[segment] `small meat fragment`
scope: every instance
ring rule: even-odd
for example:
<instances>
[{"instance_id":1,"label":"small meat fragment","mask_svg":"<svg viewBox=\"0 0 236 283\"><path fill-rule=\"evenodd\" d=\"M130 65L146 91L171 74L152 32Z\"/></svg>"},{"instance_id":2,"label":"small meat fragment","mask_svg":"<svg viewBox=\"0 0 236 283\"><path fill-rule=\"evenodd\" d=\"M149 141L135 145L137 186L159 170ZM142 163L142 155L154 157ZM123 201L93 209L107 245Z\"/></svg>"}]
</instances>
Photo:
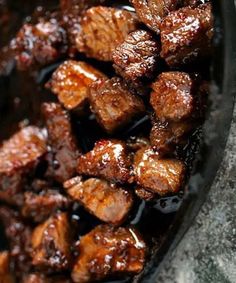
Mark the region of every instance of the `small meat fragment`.
<instances>
[{"instance_id":1,"label":"small meat fragment","mask_svg":"<svg viewBox=\"0 0 236 283\"><path fill-rule=\"evenodd\" d=\"M35 126L29 126L22 129L15 134L8 140L4 141L0 149L0 200L1 200L10 204L15 204L20 205L22 202L22 197L18 194L22 192L26 174L32 174L34 170L39 162L41 157L46 153L46 138L43 131Z\"/></svg>"},{"instance_id":2,"label":"small meat fragment","mask_svg":"<svg viewBox=\"0 0 236 283\"><path fill-rule=\"evenodd\" d=\"M48 131L48 142L51 148L51 156L49 156L49 168L47 172L48 176L52 176L55 180L62 183L75 175L76 169L76 161L79 155L79 153L74 136L73 135L69 115L59 104L55 103L44 103L42 109L43 114L45 119L46 127Z\"/></svg>"},{"instance_id":3,"label":"small meat fragment","mask_svg":"<svg viewBox=\"0 0 236 283\"><path fill-rule=\"evenodd\" d=\"M196 100L198 99L196 86L195 81L191 78L189 74L182 72L166 72L159 75L158 79L151 85L153 90L151 94L150 102L155 111L157 118L161 121L179 121L191 117L196 109Z\"/></svg>"},{"instance_id":4,"label":"small meat fragment","mask_svg":"<svg viewBox=\"0 0 236 283\"><path fill-rule=\"evenodd\" d=\"M191 62L197 58L206 56L210 55L211 51L211 41L213 34L213 20L211 8L211 4L204 4L194 8L188 7L182 8L176 11L169 14L163 21L160 28L161 30L161 36L162 48L161 55L166 61L169 66L177 66Z\"/></svg>"},{"instance_id":5,"label":"small meat fragment","mask_svg":"<svg viewBox=\"0 0 236 283\"><path fill-rule=\"evenodd\" d=\"M178 160L174 159L160 159L159 154L155 152L150 148L145 148L147 149L142 149L137 152L134 159L134 169L135 179L137 184L152 192L156 193L162 196L173 193L177 193L181 188L185 179L185 173L186 169L184 163Z\"/></svg>"},{"instance_id":6,"label":"small meat fragment","mask_svg":"<svg viewBox=\"0 0 236 283\"><path fill-rule=\"evenodd\" d=\"M15 281L13 276L10 271L10 256L9 252L5 251L4 252L0 252L0 282L3 283L14 283Z\"/></svg>"},{"instance_id":7,"label":"small meat fragment","mask_svg":"<svg viewBox=\"0 0 236 283\"><path fill-rule=\"evenodd\" d=\"M119 225L124 221L128 214L133 202L132 194L128 191L114 184L108 182L104 180L93 178L83 181L80 177L76 177L64 183L64 187L73 200L77 201L83 205L88 211L103 221L115 225Z\"/></svg>"},{"instance_id":8,"label":"small meat fragment","mask_svg":"<svg viewBox=\"0 0 236 283\"><path fill-rule=\"evenodd\" d=\"M71 280L69 278L62 276L54 276L56 275L51 276L47 276L43 274L39 273L33 273L23 276L23 278L22 283L71 283Z\"/></svg>"},{"instance_id":9,"label":"small meat fragment","mask_svg":"<svg viewBox=\"0 0 236 283\"><path fill-rule=\"evenodd\" d=\"M20 217L18 212L5 206L0 206L0 221L4 228L5 234L9 244L11 261L11 265L14 270L14 274L18 276L19 275L30 270L31 266L30 254L31 250L30 242L31 236L31 228L24 223Z\"/></svg>"},{"instance_id":10,"label":"small meat fragment","mask_svg":"<svg viewBox=\"0 0 236 283\"><path fill-rule=\"evenodd\" d=\"M109 275L127 273L135 274L140 272L143 269L145 260L146 246L139 234L132 228L116 228L106 225L100 225L86 235L81 238L79 248L79 256L77 259L72 271L72 280L77 283L92 282L103 279Z\"/></svg>"},{"instance_id":11,"label":"small meat fragment","mask_svg":"<svg viewBox=\"0 0 236 283\"><path fill-rule=\"evenodd\" d=\"M88 96L89 88L91 84L99 79L105 78L105 75L88 64L84 62L68 60L61 64L57 70L53 73L51 81L48 83L48 87L58 96L59 101L63 104L66 109L70 110L77 109L82 110L88 101Z\"/></svg>"},{"instance_id":12,"label":"small meat fragment","mask_svg":"<svg viewBox=\"0 0 236 283\"><path fill-rule=\"evenodd\" d=\"M87 10L84 15L81 21L81 31L78 35L76 39L77 48L79 52L85 53L87 57L91 57L99 60L108 61L112 61L112 53L117 46L119 44L124 41L126 35L132 31L136 30L138 23L135 14L124 10L113 8L99 6L97 7L93 7Z\"/></svg>"},{"instance_id":13,"label":"small meat fragment","mask_svg":"<svg viewBox=\"0 0 236 283\"><path fill-rule=\"evenodd\" d=\"M67 43L67 38L65 30L61 27L55 16L48 20L40 19L36 25L30 24L24 24L17 34L16 38L11 42L11 47L14 51L18 69L23 70L27 70L34 67L39 66L43 66L52 63L66 54L68 48Z\"/></svg>"},{"instance_id":14,"label":"small meat fragment","mask_svg":"<svg viewBox=\"0 0 236 283\"><path fill-rule=\"evenodd\" d=\"M180 0L130 0L130 1L133 5L140 20L145 24L151 29L157 33L159 34L160 30L160 25L164 17L165 18L169 13L169 12L173 11L177 9L180 3Z\"/></svg>"},{"instance_id":15,"label":"small meat fragment","mask_svg":"<svg viewBox=\"0 0 236 283\"><path fill-rule=\"evenodd\" d=\"M151 144L150 143L148 139L144 137L140 136L142 137L136 136L131 136L127 141L127 146L130 150L134 152L142 148L147 147L147 146Z\"/></svg>"},{"instance_id":16,"label":"small meat fragment","mask_svg":"<svg viewBox=\"0 0 236 283\"><path fill-rule=\"evenodd\" d=\"M70 229L68 217L66 213L59 213L52 216L46 221L35 228L32 234L31 242L32 246L32 264L38 269L44 270L61 271L66 269L69 267L70 259Z\"/></svg>"},{"instance_id":17,"label":"small meat fragment","mask_svg":"<svg viewBox=\"0 0 236 283\"><path fill-rule=\"evenodd\" d=\"M95 114L98 122L108 133L112 133L117 130L124 126L137 116L141 115L145 111L145 107L141 99L130 92L127 85L119 78L115 77L107 80L101 80L97 82L92 85L89 94L89 98L91 109Z\"/></svg>"},{"instance_id":18,"label":"small meat fragment","mask_svg":"<svg viewBox=\"0 0 236 283\"><path fill-rule=\"evenodd\" d=\"M125 143L117 140L99 140L95 145L92 151L91 151L86 154L81 156L78 160L77 171L79 174L83 174L91 176L100 177L107 179L114 182L124 183L129 181L130 177L130 173L129 168L131 164L128 155Z\"/></svg>"},{"instance_id":19,"label":"small meat fragment","mask_svg":"<svg viewBox=\"0 0 236 283\"><path fill-rule=\"evenodd\" d=\"M138 186L135 190L135 194L141 199L146 200L144 201L149 201L153 200L156 196L154 195L156 194L152 192L144 189L145 188L139 187Z\"/></svg>"},{"instance_id":20,"label":"small meat fragment","mask_svg":"<svg viewBox=\"0 0 236 283\"><path fill-rule=\"evenodd\" d=\"M21 210L22 217L29 218L35 222L41 222L45 220L58 209L65 209L69 207L69 201L67 198L56 191L48 191L37 194L30 192L26 192L24 195L24 204Z\"/></svg>"},{"instance_id":21,"label":"small meat fragment","mask_svg":"<svg viewBox=\"0 0 236 283\"><path fill-rule=\"evenodd\" d=\"M160 51L160 47L159 43L155 40L153 36L150 32L143 30L138 30L131 33L126 37L124 42L117 46L113 54L114 67L117 73L121 75L125 80L132 82L134 86L139 86L139 85L143 79L151 79L156 68L159 56Z\"/></svg>"}]
</instances>

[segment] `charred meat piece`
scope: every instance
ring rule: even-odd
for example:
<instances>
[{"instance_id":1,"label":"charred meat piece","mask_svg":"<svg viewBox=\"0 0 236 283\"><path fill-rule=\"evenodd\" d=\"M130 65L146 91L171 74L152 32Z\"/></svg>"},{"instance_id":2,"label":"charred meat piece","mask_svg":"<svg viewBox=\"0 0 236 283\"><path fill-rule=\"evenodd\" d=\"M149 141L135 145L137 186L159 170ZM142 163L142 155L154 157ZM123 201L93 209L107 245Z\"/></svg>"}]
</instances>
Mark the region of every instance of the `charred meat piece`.
<instances>
[{"instance_id":1,"label":"charred meat piece","mask_svg":"<svg viewBox=\"0 0 236 283\"><path fill-rule=\"evenodd\" d=\"M149 201L153 200L156 196L155 193L152 192L145 189L141 187L137 187L135 190L135 194L141 199L146 200L144 201Z\"/></svg>"},{"instance_id":2,"label":"charred meat piece","mask_svg":"<svg viewBox=\"0 0 236 283\"><path fill-rule=\"evenodd\" d=\"M79 256L77 259L72 271L72 278L74 282L82 283L85 282L92 282L104 279L106 276L118 273L128 273L135 274L140 272L144 266L146 246L139 234L132 228L116 228L106 225L100 225L86 235L81 238L79 248Z\"/></svg>"},{"instance_id":3,"label":"charred meat piece","mask_svg":"<svg viewBox=\"0 0 236 283\"><path fill-rule=\"evenodd\" d=\"M138 23L135 14L124 10L114 8L98 6L99 7L93 7L87 10L83 17L81 21L81 31L76 38L76 43L78 51L85 53L87 57L91 57L99 60L108 61L112 61L112 53L117 46L119 44L125 39L126 35L132 31L136 30Z\"/></svg>"},{"instance_id":4,"label":"charred meat piece","mask_svg":"<svg viewBox=\"0 0 236 283\"><path fill-rule=\"evenodd\" d=\"M32 234L31 242L32 246L32 264L38 269L50 271L62 271L68 268L70 263L70 229L68 217L66 213L57 213L49 218L49 219L35 228Z\"/></svg>"},{"instance_id":5,"label":"charred meat piece","mask_svg":"<svg viewBox=\"0 0 236 283\"><path fill-rule=\"evenodd\" d=\"M40 19L38 23L34 25L32 24L24 24L17 34L16 38L11 42L11 47L14 51L18 69L23 70L27 70L34 67L39 66L43 66L51 63L62 57L66 54L68 48L67 43L67 38L65 30L61 27L59 21L54 17L48 20Z\"/></svg>"},{"instance_id":6,"label":"charred meat piece","mask_svg":"<svg viewBox=\"0 0 236 283\"><path fill-rule=\"evenodd\" d=\"M51 81L47 85L58 97L59 101L63 104L66 109L71 110L76 109L83 110L84 106L87 105L89 88L91 84L99 79L105 78L105 75L88 64L84 62L68 60L61 64L57 70L53 73Z\"/></svg>"},{"instance_id":7,"label":"charred meat piece","mask_svg":"<svg viewBox=\"0 0 236 283\"><path fill-rule=\"evenodd\" d=\"M132 194L128 191L114 184L108 182L104 180L93 178L83 181L80 177L76 177L63 184L66 190L73 200L77 201L83 205L88 211L103 221L115 225L119 225L124 221L128 214L133 202Z\"/></svg>"},{"instance_id":8,"label":"charred meat piece","mask_svg":"<svg viewBox=\"0 0 236 283\"><path fill-rule=\"evenodd\" d=\"M41 157L46 153L46 138L44 132L40 129L31 125L20 130L15 134L8 140L4 141L0 149L0 200L11 204L15 204L20 205L22 202L22 198L18 194L23 190L23 186L25 178L27 174L31 175L39 162Z\"/></svg>"},{"instance_id":9,"label":"charred meat piece","mask_svg":"<svg viewBox=\"0 0 236 283\"><path fill-rule=\"evenodd\" d=\"M50 276L47 276L41 273L33 273L23 276L23 278L22 283L71 283L71 280L69 278L62 276L58 276L54 275Z\"/></svg>"},{"instance_id":10,"label":"charred meat piece","mask_svg":"<svg viewBox=\"0 0 236 283\"><path fill-rule=\"evenodd\" d=\"M55 103L44 103L42 109L43 114L45 119L46 126L48 131L48 141L51 148L51 154L49 157L49 168L47 172L48 176L52 176L55 180L62 183L75 175L76 169L76 161L79 155L79 153L74 136L73 135L69 115L59 104Z\"/></svg>"},{"instance_id":11,"label":"charred meat piece","mask_svg":"<svg viewBox=\"0 0 236 283\"><path fill-rule=\"evenodd\" d=\"M168 13L177 9L181 1L179 0L130 0L134 7L138 16L142 22L148 26L148 27L154 31L159 34L160 30L160 25L164 17L165 18L168 14Z\"/></svg>"},{"instance_id":12,"label":"charred meat piece","mask_svg":"<svg viewBox=\"0 0 236 283\"><path fill-rule=\"evenodd\" d=\"M15 281L14 277L13 276L10 271L10 256L9 252L5 251L1 252L0 253L0 282L3 283L14 283Z\"/></svg>"},{"instance_id":13,"label":"charred meat piece","mask_svg":"<svg viewBox=\"0 0 236 283\"><path fill-rule=\"evenodd\" d=\"M188 7L182 8L176 11L169 14L163 21L161 25L161 38L162 48L161 55L166 61L168 65L173 67L189 63L196 59L196 58L208 56L211 51L211 41L213 34L213 21L211 9L211 4L204 4L194 8Z\"/></svg>"},{"instance_id":14,"label":"charred meat piece","mask_svg":"<svg viewBox=\"0 0 236 283\"><path fill-rule=\"evenodd\" d=\"M137 152L134 159L134 169L135 179L137 184L150 191L159 194L160 196L164 196L168 194L176 193L180 190L183 185L185 178L185 173L186 169L184 163L178 160L174 159L160 159L160 155L154 151L150 148L145 148L147 149L142 149Z\"/></svg>"},{"instance_id":15,"label":"charred meat piece","mask_svg":"<svg viewBox=\"0 0 236 283\"><path fill-rule=\"evenodd\" d=\"M129 168L131 164L130 163L125 143L121 141L115 140L99 140L95 145L92 151L88 152L87 154L83 155L78 159L77 172L81 174L98 177L101 177L111 181L122 183L128 182L130 178L130 173Z\"/></svg>"},{"instance_id":16,"label":"charred meat piece","mask_svg":"<svg viewBox=\"0 0 236 283\"><path fill-rule=\"evenodd\" d=\"M11 265L13 268L15 275L19 276L23 273L29 271L31 267L30 258L31 246L30 248L31 231L30 227L25 224L20 217L18 212L5 206L0 206L0 220L3 225L10 249Z\"/></svg>"},{"instance_id":17,"label":"charred meat piece","mask_svg":"<svg viewBox=\"0 0 236 283\"><path fill-rule=\"evenodd\" d=\"M26 192L24 195L24 204L21 210L21 213L23 217L28 218L34 221L35 222L41 222L45 220L58 209L64 209L68 208L70 203L68 199L57 191L51 191L48 191L37 194L30 192Z\"/></svg>"},{"instance_id":18,"label":"charred meat piece","mask_svg":"<svg viewBox=\"0 0 236 283\"><path fill-rule=\"evenodd\" d=\"M156 68L159 56L160 50L160 46L158 42L154 39L153 35L148 31L142 30L138 30L131 33L126 37L124 42L117 46L113 54L114 67L117 73L121 75L125 80L132 82L133 85L138 87L143 79L151 79Z\"/></svg>"},{"instance_id":19,"label":"charred meat piece","mask_svg":"<svg viewBox=\"0 0 236 283\"><path fill-rule=\"evenodd\" d=\"M112 133L117 130L124 126L137 116L141 115L145 111L145 107L141 99L130 92L126 83L119 78L115 77L107 80L101 80L93 84L92 85L89 94L89 100L91 107L92 112L94 112L99 123L108 133Z\"/></svg>"}]
</instances>

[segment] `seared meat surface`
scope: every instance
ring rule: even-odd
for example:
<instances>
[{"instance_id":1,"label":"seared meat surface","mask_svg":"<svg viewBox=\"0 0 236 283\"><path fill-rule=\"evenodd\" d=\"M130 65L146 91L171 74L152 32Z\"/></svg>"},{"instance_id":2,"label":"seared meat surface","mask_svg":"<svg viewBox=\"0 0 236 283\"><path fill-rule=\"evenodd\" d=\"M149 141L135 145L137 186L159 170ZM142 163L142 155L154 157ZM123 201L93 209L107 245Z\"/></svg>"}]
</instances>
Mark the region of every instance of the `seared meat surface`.
<instances>
[{"instance_id":1,"label":"seared meat surface","mask_svg":"<svg viewBox=\"0 0 236 283\"><path fill-rule=\"evenodd\" d=\"M132 119L141 115L145 111L145 107L141 99L137 96L131 93L126 83L119 78L113 77L113 79L101 80L97 82L92 85L89 94L89 99L91 107L92 112L94 112L99 123L108 133L112 133L117 130L129 123Z\"/></svg>"},{"instance_id":2,"label":"seared meat surface","mask_svg":"<svg viewBox=\"0 0 236 283\"><path fill-rule=\"evenodd\" d=\"M64 183L64 187L73 200L77 201L83 205L88 211L103 221L115 225L119 225L124 221L128 214L133 202L132 193L126 190L121 187L103 180L95 178L91 178L83 182L80 177L76 177Z\"/></svg>"},{"instance_id":3,"label":"seared meat surface","mask_svg":"<svg viewBox=\"0 0 236 283\"><path fill-rule=\"evenodd\" d=\"M107 225L100 225L86 235L81 238L79 248L79 256L76 261L72 271L72 277L73 281L78 283L89 282L102 279L109 275L120 273L138 273L143 269L146 250L146 245L138 233L132 228L115 228Z\"/></svg>"},{"instance_id":4,"label":"seared meat surface","mask_svg":"<svg viewBox=\"0 0 236 283\"><path fill-rule=\"evenodd\" d=\"M10 256L9 252L5 251L1 251L0 254L0 282L3 283L14 283L15 281L15 280L12 274L11 275L10 266Z\"/></svg>"},{"instance_id":5,"label":"seared meat surface","mask_svg":"<svg viewBox=\"0 0 236 283\"><path fill-rule=\"evenodd\" d=\"M146 200L144 201L149 201L154 199L155 197L155 193L152 192L145 189L141 187L137 187L135 190L136 195L141 199Z\"/></svg>"},{"instance_id":6,"label":"seared meat surface","mask_svg":"<svg viewBox=\"0 0 236 283\"><path fill-rule=\"evenodd\" d=\"M30 273L32 274L28 274L23 277L22 283L72 283L72 281L68 278L70 277L58 276L54 275L50 276L47 276L41 273Z\"/></svg>"}]
</instances>

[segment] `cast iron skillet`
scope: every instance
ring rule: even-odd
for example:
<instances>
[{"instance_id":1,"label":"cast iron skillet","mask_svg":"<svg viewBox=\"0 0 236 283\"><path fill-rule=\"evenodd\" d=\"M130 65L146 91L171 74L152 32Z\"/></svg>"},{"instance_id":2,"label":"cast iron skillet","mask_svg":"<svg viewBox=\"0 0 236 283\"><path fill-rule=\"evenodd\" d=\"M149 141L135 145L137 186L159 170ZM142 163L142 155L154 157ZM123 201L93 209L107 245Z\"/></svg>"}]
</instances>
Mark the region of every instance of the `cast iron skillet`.
<instances>
[{"instance_id":1,"label":"cast iron skillet","mask_svg":"<svg viewBox=\"0 0 236 283\"><path fill-rule=\"evenodd\" d=\"M207 117L203 127L203 137L199 153L195 162L190 180L187 186L183 202L170 227L164 243L160 249L155 251L142 274L134 279L133 282L154 282L157 273L160 267L160 262L167 259L169 254L177 245L197 214L206 197L219 168L224 152L231 122L234 105L234 97L236 90L236 54L233 53L236 49L236 39L234 29L236 25L235 16L235 8L233 0L222 1L220 0L213 0L215 21L214 52L213 62L211 67L212 83L210 98L210 105L208 109ZM32 121L36 120L39 114L38 106L40 102L48 99L49 94L39 88L34 92L41 92L41 96L33 94L26 97L24 94L30 92L26 85L31 85L31 79L24 76L15 76L15 72L11 61L8 61L4 73L0 77L0 140L7 137L14 132L16 121L20 121L29 115ZM8 41L19 27L23 19L32 12L35 6L41 4L49 6L48 1L24 1L24 6L21 6L22 1L10 0L8 2L12 11L8 35L0 41L1 48ZM51 72L56 67L52 65L49 69L43 70L38 78L39 81L44 80ZM0 248L3 250L6 245L5 241L0 238ZM50 1L50 6L54 6L54 1ZM4 234L0 231L0 237Z\"/></svg>"}]
</instances>

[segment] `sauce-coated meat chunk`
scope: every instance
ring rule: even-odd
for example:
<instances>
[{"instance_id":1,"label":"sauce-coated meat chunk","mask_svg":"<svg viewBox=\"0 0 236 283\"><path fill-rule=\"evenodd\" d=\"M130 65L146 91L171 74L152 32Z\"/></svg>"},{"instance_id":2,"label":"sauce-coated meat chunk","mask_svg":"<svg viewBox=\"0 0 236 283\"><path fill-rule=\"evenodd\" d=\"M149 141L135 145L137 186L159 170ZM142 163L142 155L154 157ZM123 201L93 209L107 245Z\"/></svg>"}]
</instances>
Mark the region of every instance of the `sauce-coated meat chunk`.
<instances>
[{"instance_id":1,"label":"sauce-coated meat chunk","mask_svg":"<svg viewBox=\"0 0 236 283\"><path fill-rule=\"evenodd\" d=\"M132 82L133 84L138 86L142 80L142 79L151 78L153 77L153 73L157 65L160 49L159 43L155 40L153 36L150 32L143 30L138 30L131 33L126 37L124 42L117 46L113 54L114 67L117 73L119 74L125 79Z\"/></svg>"},{"instance_id":2,"label":"sauce-coated meat chunk","mask_svg":"<svg viewBox=\"0 0 236 283\"><path fill-rule=\"evenodd\" d=\"M61 271L66 269L69 267L70 259L70 229L68 217L66 213L57 213L49 218L49 219L35 228L32 234L31 242L32 246L32 263L36 268L44 270Z\"/></svg>"},{"instance_id":3,"label":"sauce-coated meat chunk","mask_svg":"<svg viewBox=\"0 0 236 283\"><path fill-rule=\"evenodd\" d=\"M51 153L49 157L49 161L48 176L52 176L55 180L59 182L63 182L74 176L76 169L76 161L79 154L75 139L72 132L69 115L59 104L55 103L44 103L42 109L46 125L48 132L48 142L51 148Z\"/></svg>"},{"instance_id":4,"label":"sauce-coated meat chunk","mask_svg":"<svg viewBox=\"0 0 236 283\"><path fill-rule=\"evenodd\" d=\"M158 194L162 196L173 193L177 193L181 188L185 179L185 173L186 169L184 163L178 160L174 159L160 159L160 155L154 151L150 148L145 148L147 149L142 149L137 152L134 159L134 167L135 179L138 184L146 189Z\"/></svg>"},{"instance_id":5,"label":"sauce-coated meat chunk","mask_svg":"<svg viewBox=\"0 0 236 283\"><path fill-rule=\"evenodd\" d=\"M94 82L105 77L106 76L85 62L68 60L59 66L57 70L53 73L51 81L47 85L58 97L59 101L63 104L66 109L71 110L76 109L83 110L83 108L86 104L88 100L88 93L90 85Z\"/></svg>"},{"instance_id":6,"label":"sauce-coated meat chunk","mask_svg":"<svg viewBox=\"0 0 236 283\"><path fill-rule=\"evenodd\" d=\"M101 80L93 84L90 90L89 95L89 99L92 111L94 112L99 123L108 133L112 133L117 130L124 126L137 116L141 115L145 111L145 107L141 99L130 92L125 82L124 82L119 78L115 77L107 80Z\"/></svg>"},{"instance_id":7,"label":"sauce-coated meat chunk","mask_svg":"<svg viewBox=\"0 0 236 283\"><path fill-rule=\"evenodd\" d=\"M13 276L10 271L10 256L9 252L5 251L1 251L3 252L0 252L0 282L3 283L14 283L15 281Z\"/></svg>"},{"instance_id":8,"label":"sauce-coated meat chunk","mask_svg":"<svg viewBox=\"0 0 236 283\"><path fill-rule=\"evenodd\" d=\"M143 269L145 260L146 246L140 235L132 228L116 228L106 225L100 225L86 235L81 238L79 248L79 256L77 259L72 271L72 280L77 283L92 282L104 279L106 276L118 273L128 273L134 274L138 273Z\"/></svg>"},{"instance_id":9,"label":"sauce-coated meat chunk","mask_svg":"<svg viewBox=\"0 0 236 283\"><path fill-rule=\"evenodd\" d=\"M188 63L192 61L197 58L207 56L210 54L211 48L211 41L213 34L213 22L210 4L204 4L194 8L188 7L182 8L176 11L169 14L163 21L161 25L161 36L162 48L161 55L166 61L168 65L173 66L177 66Z\"/></svg>"},{"instance_id":10,"label":"sauce-coated meat chunk","mask_svg":"<svg viewBox=\"0 0 236 283\"><path fill-rule=\"evenodd\" d=\"M159 33L160 29L160 25L163 18L168 15L169 12L177 9L178 6L180 1L178 0L130 0L134 7L138 16L142 22L148 26L149 28L158 33Z\"/></svg>"},{"instance_id":11,"label":"sauce-coated meat chunk","mask_svg":"<svg viewBox=\"0 0 236 283\"><path fill-rule=\"evenodd\" d=\"M116 185L100 179L95 178L91 178L83 182L80 177L76 177L63 184L66 190L73 200L77 201L83 205L88 211L103 221L114 225L118 225L122 223L125 219L128 214L133 202L132 194L128 191Z\"/></svg>"},{"instance_id":12,"label":"sauce-coated meat chunk","mask_svg":"<svg viewBox=\"0 0 236 283\"><path fill-rule=\"evenodd\" d=\"M41 66L52 63L66 54L68 48L67 45L67 39L65 30L61 27L58 21L54 16L50 20L40 19L36 25L30 24L26 24L21 28L17 34L16 38L11 42L11 47L15 54L15 58L17 63L18 69L23 70L27 70L32 67Z\"/></svg>"},{"instance_id":13,"label":"sauce-coated meat chunk","mask_svg":"<svg viewBox=\"0 0 236 283\"><path fill-rule=\"evenodd\" d=\"M150 201L152 200L156 197L155 193L152 192L145 189L141 187L137 187L135 190L135 194L141 199L146 201Z\"/></svg>"},{"instance_id":14,"label":"sauce-coated meat chunk","mask_svg":"<svg viewBox=\"0 0 236 283\"><path fill-rule=\"evenodd\" d=\"M43 130L33 126L29 126L20 130L16 133L8 140L4 141L0 149L0 199L8 203L20 205L22 202L22 198L18 195L23 189L24 180L27 174L31 175L39 162L41 157L46 153L46 138Z\"/></svg>"},{"instance_id":15,"label":"sauce-coated meat chunk","mask_svg":"<svg viewBox=\"0 0 236 283\"><path fill-rule=\"evenodd\" d=\"M23 279L21 283L71 283L71 281L69 278L62 276L58 276L54 275L50 276L47 276L41 273L30 273L32 274L28 274L24 276L23 275Z\"/></svg>"},{"instance_id":16,"label":"sauce-coated meat chunk","mask_svg":"<svg viewBox=\"0 0 236 283\"><path fill-rule=\"evenodd\" d=\"M58 209L64 209L68 208L69 204L69 200L64 196L58 192L56 191L51 190L51 191L44 192L44 191L39 194L31 193L33 192L26 192L24 195L24 204L21 210L21 214L26 218L28 218L34 221L35 222L41 222L45 220Z\"/></svg>"},{"instance_id":17,"label":"sauce-coated meat chunk","mask_svg":"<svg viewBox=\"0 0 236 283\"><path fill-rule=\"evenodd\" d=\"M127 155L127 151L125 143L117 140L99 140L95 145L92 151L88 152L87 154L83 155L78 159L77 172L80 174L88 175L97 177L101 177L107 179L111 181L123 183L128 182L130 178L130 170L129 172L130 163L129 159Z\"/></svg>"},{"instance_id":18,"label":"sauce-coated meat chunk","mask_svg":"<svg viewBox=\"0 0 236 283\"><path fill-rule=\"evenodd\" d=\"M137 20L135 14L124 10L114 8L98 6L99 7L93 7L87 10L83 17L81 21L81 31L77 37L76 40L78 51L85 53L87 57L90 57L105 61L112 61L112 53L119 43L120 43L125 39L126 35L137 28Z\"/></svg>"}]
</instances>

